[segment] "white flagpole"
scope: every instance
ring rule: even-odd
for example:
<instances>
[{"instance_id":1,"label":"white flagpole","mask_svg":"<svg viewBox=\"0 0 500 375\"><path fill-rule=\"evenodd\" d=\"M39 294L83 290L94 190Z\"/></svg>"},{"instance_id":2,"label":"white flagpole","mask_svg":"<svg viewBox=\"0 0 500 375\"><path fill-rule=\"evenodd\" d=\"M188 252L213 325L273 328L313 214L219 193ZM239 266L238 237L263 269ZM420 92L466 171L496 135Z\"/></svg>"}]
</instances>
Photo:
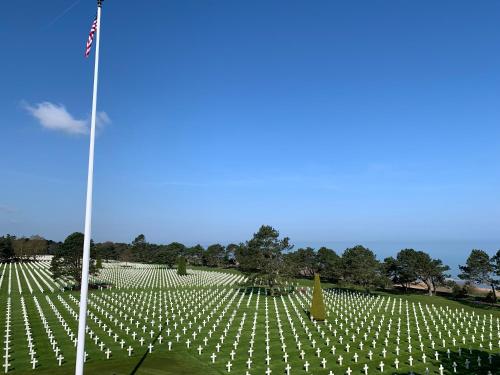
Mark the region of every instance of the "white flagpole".
<instances>
[{"instance_id":1,"label":"white flagpole","mask_svg":"<svg viewBox=\"0 0 500 375\"><path fill-rule=\"evenodd\" d=\"M87 308L88 288L90 253L91 230L92 208L93 176L96 117L97 92L98 82L98 73L100 38L100 25L102 0L97 0L97 17L96 34L94 78L93 87L93 95L91 121L89 156L85 219L84 244L82 266L81 288L79 318L78 331L77 351L75 371L75 375L83 375L83 371L85 359L85 341Z\"/></svg>"}]
</instances>

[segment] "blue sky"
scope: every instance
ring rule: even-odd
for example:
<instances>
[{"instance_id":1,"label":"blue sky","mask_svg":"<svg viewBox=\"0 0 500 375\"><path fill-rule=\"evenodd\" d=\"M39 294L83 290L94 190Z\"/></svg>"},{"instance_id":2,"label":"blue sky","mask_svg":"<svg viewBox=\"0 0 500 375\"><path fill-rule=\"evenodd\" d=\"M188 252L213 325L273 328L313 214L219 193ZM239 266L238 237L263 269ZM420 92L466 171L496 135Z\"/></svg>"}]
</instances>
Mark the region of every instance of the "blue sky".
<instances>
[{"instance_id":1,"label":"blue sky","mask_svg":"<svg viewBox=\"0 0 500 375\"><path fill-rule=\"evenodd\" d=\"M97 136L93 236L97 240L129 241L140 232L152 241L196 243L243 241L263 223L273 225L297 244L344 243L433 243L438 252L440 241L455 241L463 254L474 244L500 248L500 125L500 3L492 1L251 1L104 1L98 109L102 120ZM49 2L31 1L6 2L0 15L3 32L2 87L0 92L1 136L0 231L23 235L38 233L59 240L71 232L83 230L88 141L87 129L91 103L93 59L83 59L84 45L95 11L95 1L54 0Z\"/></svg>"}]
</instances>

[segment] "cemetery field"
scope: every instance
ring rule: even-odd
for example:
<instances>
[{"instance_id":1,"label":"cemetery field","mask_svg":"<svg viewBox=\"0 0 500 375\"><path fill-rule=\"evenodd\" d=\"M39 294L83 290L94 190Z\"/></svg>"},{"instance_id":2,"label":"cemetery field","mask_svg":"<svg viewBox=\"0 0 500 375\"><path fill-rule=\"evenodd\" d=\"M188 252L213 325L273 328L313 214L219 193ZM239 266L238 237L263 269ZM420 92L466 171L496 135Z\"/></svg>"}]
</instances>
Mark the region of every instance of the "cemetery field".
<instances>
[{"instance_id":1,"label":"cemetery field","mask_svg":"<svg viewBox=\"0 0 500 375\"><path fill-rule=\"evenodd\" d=\"M102 273L92 281L112 285L110 289L94 290L90 293L86 346L87 350L86 373L91 374L291 374L485 374L500 374L500 311L473 308L437 297L373 294L330 288L323 290L328 317L326 322L310 321L307 313L313 290L305 285L289 295L269 297L261 289L241 287L246 278L240 274L189 268L187 276L178 276L175 271L152 265L113 263L105 263ZM49 269L49 258L44 258L37 262L0 264L0 324L2 352L2 371L15 374L71 374L74 368L78 317L78 293L66 290L67 282L52 279Z\"/></svg>"}]
</instances>

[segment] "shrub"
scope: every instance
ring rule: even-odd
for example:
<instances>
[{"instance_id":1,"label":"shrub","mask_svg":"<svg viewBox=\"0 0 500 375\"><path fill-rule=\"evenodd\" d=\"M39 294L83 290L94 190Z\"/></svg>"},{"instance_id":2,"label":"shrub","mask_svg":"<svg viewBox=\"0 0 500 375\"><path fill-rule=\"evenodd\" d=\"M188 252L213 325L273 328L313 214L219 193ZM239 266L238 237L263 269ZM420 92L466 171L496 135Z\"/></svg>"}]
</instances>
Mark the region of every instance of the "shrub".
<instances>
[{"instance_id":1,"label":"shrub","mask_svg":"<svg viewBox=\"0 0 500 375\"><path fill-rule=\"evenodd\" d=\"M495 303L496 301L493 294L493 291L489 291L487 295L485 297L485 301L491 303Z\"/></svg>"},{"instance_id":2,"label":"shrub","mask_svg":"<svg viewBox=\"0 0 500 375\"><path fill-rule=\"evenodd\" d=\"M468 284L459 285L459 284L453 281L448 284L451 288L451 293L453 297L458 298L465 298L468 296L469 292L469 288Z\"/></svg>"},{"instance_id":3,"label":"shrub","mask_svg":"<svg viewBox=\"0 0 500 375\"><path fill-rule=\"evenodd\" d=\"M314 283L312 302L310 310L310 315L312 319L319 321L324 321L326 317L325 307L324 303L319 274L315 274Z\"/></svg>"}]
</instances>

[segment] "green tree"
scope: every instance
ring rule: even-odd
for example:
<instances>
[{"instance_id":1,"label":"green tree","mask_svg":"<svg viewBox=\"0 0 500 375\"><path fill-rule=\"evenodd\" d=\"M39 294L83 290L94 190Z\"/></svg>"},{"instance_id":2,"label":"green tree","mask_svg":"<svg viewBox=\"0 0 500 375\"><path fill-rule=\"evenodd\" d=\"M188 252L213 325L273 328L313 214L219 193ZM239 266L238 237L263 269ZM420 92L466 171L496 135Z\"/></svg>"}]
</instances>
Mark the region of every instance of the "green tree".
<instances>
[{"instance_id":1,"label":"green tree","mask_svg":"<svg viewBox=\"0 0 500 375\"><path fill-rule=\"evenodd\" d=\"M271 294L275 294L278 290L290 276L290 270L284 256L285 251L292 249L293 245L290 244L288 236L279 240L279 232L270 226L262 225L258 232L254 234L252 239L241 245L236 252L236 260L239 264L240 270L248 276L251 282L255 285L262 285L269 289Z\"/></svg>"},{"instance_id":2,"label":"green tree","mask_svg":"<svg viewBox=\"0 0 500 375\"><path fill-rule=\"evenodd\" d=\"M61 246L57 250L56 254L53 256L50 269L55 279L59 279L63 278L74 282L76 287L79 288L81 284L82 262L82 253L84 241L84 234L76 232L67 237ZM91 246L89 270L90 275L98 275L99 270L96 264L96 259L92 241Z\"/></svg>"},{"instance_id":3,"label":"green tree","mask_svg":"<svg viewBox=\"0 0 500 375\"><path fill-rule=\"evenodd\" d=\"M128 267L128 263L134 261L134 255L133 255L131 246L128 246L128 245L121 251L120 252L118 258L119 261L125 262L126 266Z\"/></svg>"},{"instance_id":4,"label":"green tree","mask_svg":"<svg viewBox=\"0 0 500 375\"><path fill-rule=\"evenodd\" d=\"M196 245L187 249L186 250L186 259L188 263L192 265L199 266L203 265L203 260L205 249L199 244Z\"/></svg>"},{"instance_id":5,"label":"green tree","mask_svg":"<svg viewBox=\"0 0 500 375\"><path fill-rule=\"evenodd\" d=\"M400 266L397 260L393 257L389 257L385 258L382 264L382 270L385 276L394 284L399 284L403 285L400 281Z\"/></svg>"},{"instance_id":6,"label":"green tree","mask_svg":"<svg viewBox=\"0 0 500 375\"><path fill-rule=\"evenodd\" d=\"M237 250L239 246L239 245L232 243L228 245L227 244L225 251L225 257L224 261L226 265L230 266L235 265L236 261L235 256Z\"/></svg>"},{"instance_id":7,"label":"green tree","mask_svg":"<svg viewBox=\"0 0 500 375\"><path fill-rule=\"evenodd\" d=\"M432 259L429 254L422 251L416 251L413 249L404 249L398 252L396 259L389 257L385 259L382 268L384 273L393 283L402 285L405 291L409 289L411 284L419 280L426 284L429 295L436 291L436 286L443 284L448 276L445 272L450 268L443 264L441 260L437 259Z\"/></svg>"},{"instance_id":8,"label":"green tree","mask_svg":"<svg viewBox=\"0 0 500 375\"><path fill-rule=\"evenodd\" d=\"M105 241L107 242L99 243L95 244L95 250L99 257L103 258L107 262L110 260L117 260L119 257L120 251L123 251L123 246L128 247L128 244L120 244L109 241Z\"/></svg>"},{"instance_id":9,"label":"green tree","mask_svg":"<svg viewBox=\"0 0 500 375\"><path fill-rule=\"evenodd\" d=\"M491 258L491 263L494 275L498 278L499 276L500 278L500 250L498 250L495 255Z\"/></svg>"},{"instance_id":10,"label":"green tree","mask_svg":"<svg viewBox=\"0 0 500 375\"><path fill-rule=\"evenodd\" d=\"M159 249L156 258L155 258L158 263L165 264L170 268L173 268L176 263L179 256L184 256L186 252L186 247L181 243L173 242L165 246L166 245L159 246Z\"/></svg>"},{"instance_id":11,"label":"green tree","mask_svg":"<svg viewBox=\"0 0 500 375\"><path fill-rule=\"evenodd\" d=\"M23 260L29 260L33 259L36 260L37 255L48 254L48 241L42 237L38 235L34 235L29 238L21 237L23 238L18 238L12 241L16 258Z\"/></svg>"},{"instance_id":12,"label":"green tree","mask_svg":"<svg viewBox=\"0 0 500 375\"><path fill-rule=\"evenodd\" d=\"M62 242L57 242L50 240L48 240L48 246L47 253L50 255L54 255L62 244Z\"/></svg>"},{"instance_id":13,"label":"green tree","mask_svg":"<svg viewBox=\"0 0 500 375\"><path fill-rule=\"evenodd\" d=\"M406 292L411 285L418 280L418 264L420 256L416 250L412 249L404 249L399 251L396 257L397 264L398 268L397 277L397 282L401 284L404 288Z\"/></svg>"},{"instance_id":14,"label":"green tree","mask_svg":"<svg viewBox=\"0 0 500 375\"><path fill-rule=\"evenodd\" d=\"M440 259L432 259L426 252L418 251L418 264L417 271L419 279L425 283L427 287L428 293L431 297L436 291L437 285L443 285L449 275L444 272L449 271L449 266L443 264Z\"/></svg>"},{"instance_id":15,"label":"green tree","mask_svg":"<svg viewBox=\"0 0 500 375\"><path fill-rule=\"evenodd\" d=\"M290 254L289 258L293 262L294 270L295 275L299 277L313 277L318 270L317 258L314 249L310 247L305 248L300 248L294 252Z\"/></svg>"},{"instance_id":16,"label":"green tree","mask_svg":"<svg viewBox=\"0 0 500 375\"><path fill-rule=\"evenodd\" d=\"M376 258L375 254L370 250L360 245L354 246L356 247L346 249L342 256L343 272L343 277L345 281L353 284L362 286L367 289L374 285L377 285L380 278L380 265Z\"/></svg>"},{"instance_id":17,"label":"green tree","mask_svg":"<svg viewBox=\"0 0 500 375\"><path fill-rule=\"evenodd\" d=\"M13 242L15 239L15 237L8 234L5 236L0 237L0 261L3 262L10 262L14 256L15 255L14 251Z\"/></svg>"},{"instance_id":18,"label":"green tree","mask_svg":"<svg viewBox=\"0 0 500 375\"><path fill-rule=\"evenodd\" d=\"M310 315L312 319L319 321L324 321L326 318L326 312L324 303L322 290L321 286L320 277L317 272L314 276L314 285L313 292L312 301L310 309Z\"/></svg>"},{"instance_id":19,"label":"green tree","mask_svg":"<svg viewBox=\"0 0 500 375\"><path fill-rule=\"evenodd\" d=\"M177 264L177 273L179 276L183 276L187 275L186 264L186 258L183 256L179 256Z\"/></svg>"},{"instance_id":20,"label":"green tree","mask_svg":"<svg viewBox=\"0 0 500 375\"><path fill-rule=\"evenodd\" d=\"M219 244L213 244L208 247L204 254L204 265L211 267L220 267L224 265L225 255L226 257L225 247Z\"/></svg>"},{"instance_id":21,"label":"green tree","mask_svg":"<svg viewBox=\"0 0 500 375\"><path fill-rule=\"evenodd\" d=\"M129 252L130 252L130 245L126 243L120 243L116 242L114 243L113 244L113 252L110 256L110 259L119 260L120 260L124 253Z\"/></svg>"},{"instance_id":22,"label":"green tree","mask_svg":"<svg viewBox=\"0 0 500 375\"><path fill-rule=\"evenodd\" d=\"M150 258L149 254L147 254L147 252L149 245L146 241L144 234L140 234L133 240L130 247L131 247L131 255L134 261L139 262L146 262L151 259Z\"/></svg>"},{"instance_id":23,"label":"green tree","mask_svg":"<svg viewBox=\"0 0 500 375\"><path fill-rule=\"evenodd\" d=\"M498 284L498 279L496 279L494 274L495 268L495 262L496 258L494 256L492 261L487 253L482 250L477 249L473 249L468 257L464 266L459 266L461 272L458 276L460 279L479 284L485 284L490 286L492 290L492 297L495 303L497 301L496 294L496 287Z\"/></svg>"},{"instance_id":24,"label":"green tree","mask_svg":"<svg viewBox=\"0 0 500 375\"><path fill-rule=\"evenodd\" d=\"M334 282L338 282L342 277L342 268L341 259L334 250L325 247L321 247L317 252L316 257L316 271L321 274L322 278Z\"/></svg>"}]
</instances>

